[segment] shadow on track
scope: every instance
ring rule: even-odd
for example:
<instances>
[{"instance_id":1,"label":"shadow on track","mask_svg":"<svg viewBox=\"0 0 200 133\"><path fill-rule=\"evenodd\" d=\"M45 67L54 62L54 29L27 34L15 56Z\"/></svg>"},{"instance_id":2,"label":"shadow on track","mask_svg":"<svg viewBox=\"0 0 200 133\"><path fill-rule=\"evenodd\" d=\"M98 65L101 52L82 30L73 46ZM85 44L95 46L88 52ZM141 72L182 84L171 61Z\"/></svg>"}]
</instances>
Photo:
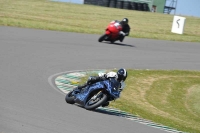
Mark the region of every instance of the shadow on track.
<instances>
[{"instance_id":1,"label":"shadow on track","mask_svg":"<svg viewBox=\"0 0 200 133\"><path fill-rule=\"evenodd\" d=\"M92 111L94 111L95 112L104 114L109 115L110 115L121 117L130 118L137 117L133 115L125 112L123 111L110 109L108 108L98 108Z\"/></svg>"},{"instance_id":2,"label":"shadow on track","mask_svg":"<svg viewBox=\"0 0 200 133\"><path fill-rule=\"evenodd\" d=\"M135 118L137 117L133 115L125 112L123 111L117 110L110 108L104 107L106 108L100 107L98 108L97 108L94 110L89 110L87 111L92 111L98 113L109 115L117 116L120 117L131 118ZM76 104L71 104L74 105L83 109L85 109L83 106L75 103Z\"/></svg>"},{"instance_id":3,"label":"shadow on track","mask_svg":"<svg viewBox=\"0 0 200 133\"><path fill-rule=\"evenodd\" d=\"M100 43L105 43L113 45L123 46L134 47L136 46L133 45L120 43L115 43L117 42L113 43L107 42L102 42Z\"/></svg>"}]
</instances>

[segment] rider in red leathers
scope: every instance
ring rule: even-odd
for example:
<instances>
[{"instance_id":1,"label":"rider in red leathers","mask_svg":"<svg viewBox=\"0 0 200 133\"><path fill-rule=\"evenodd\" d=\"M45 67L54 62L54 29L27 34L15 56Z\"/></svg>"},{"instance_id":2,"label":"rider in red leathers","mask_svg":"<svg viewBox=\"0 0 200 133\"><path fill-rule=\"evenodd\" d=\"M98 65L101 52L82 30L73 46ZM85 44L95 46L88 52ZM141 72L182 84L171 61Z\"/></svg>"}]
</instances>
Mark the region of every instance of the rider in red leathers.
<instances>
[{"instance_id":1,"label":"rider in red leathers","mask_svg":"<svg viewBox=\"0 0 200 133\"><path fill-rule=\"evenodd\" d=\"M120 31L120 33L118 34L120 34L118 39L120 42L124 42L123 41L126 35L127 36L128 36L130 31L130 27L128 23L128 18L124 18L123 20L122 18L122 21L115 20L110 23L114 22L118 22L122 27L122 31Z\"/></svg>"}]
</instances>

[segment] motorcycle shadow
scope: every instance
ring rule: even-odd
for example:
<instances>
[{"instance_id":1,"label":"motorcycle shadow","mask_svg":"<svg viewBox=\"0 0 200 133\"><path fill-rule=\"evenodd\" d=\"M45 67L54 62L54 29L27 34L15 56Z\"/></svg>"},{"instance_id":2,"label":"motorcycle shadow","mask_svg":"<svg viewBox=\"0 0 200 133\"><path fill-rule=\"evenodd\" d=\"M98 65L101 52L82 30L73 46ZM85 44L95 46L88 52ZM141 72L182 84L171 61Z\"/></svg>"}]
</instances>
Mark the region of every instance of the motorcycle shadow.
<instances>
[{"instance_id":1,"label":"motorcycle shadow","mask_svg":"<svg viewBox=\"0 0 200 133\"><path fill-rule=\"evenodd\" d=\"M132 118L137 117L132 115L133 114L129 114L123 111L111 109L112 108L103 107L99 107L93 110L89 110L87 111L92 111L98 113L102 113L103 114L115 116L119 117ZM84 109L84 107L78 104L74 104L77 106L83 109Z\"/></svg>"},{"instance_id":2,"label":"motorcycle shadow","mask_svg":"<svg viewBox=\"0 0 200 133\"><path fill-rule=\"evenodd\" d=\"M127 118L134 117L132 115L124 112L125 111L116 110L108 108L104 108L100 107L101 108L98 108L92 111L99 113L110 115L121 117L126 117Z\"/></svg>"},{"instance_id":3,"label":"motorcycle shadow","mask_svg":"<svg viewBox=\"0 0 200 133\"><path fill-rule=\"evenodd\" d=\"M123 46L136 47L133 45L128 44L113 42L115 43L108 42L104 42L104 43L116 45Z\"/></svg>"}]
</instances>

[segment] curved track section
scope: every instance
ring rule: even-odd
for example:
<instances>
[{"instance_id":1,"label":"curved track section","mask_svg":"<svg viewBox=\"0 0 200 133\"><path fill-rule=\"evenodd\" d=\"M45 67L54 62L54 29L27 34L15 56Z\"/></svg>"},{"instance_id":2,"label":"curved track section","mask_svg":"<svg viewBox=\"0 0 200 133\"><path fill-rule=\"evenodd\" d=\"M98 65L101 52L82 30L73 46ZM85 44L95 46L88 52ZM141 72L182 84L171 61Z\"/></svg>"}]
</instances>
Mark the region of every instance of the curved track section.
<instances>
[{"instance_id":1,"label":"curved track section","mask_svg":"<svg viewBox=\"0 0 200 133\"><path fill-rule=\"evenodd\" d=\"M80 71L72 71L55 74L49 77L49 82L51 86L60 92L64 93L65 95L70 91L74 89L79 83L82 77L86 77L84 76L89 75L97 74L100 72L105 72L108 70L82 70L84 71L78 70ZM116 109L108 107L100 107L95 110L95 111L101 113L118 116L118 117L122 117L139 123L144 124L148 126L160 129L166 131L176 133L181 133L181 131L176 130L172 128L150 121L129 113Z\"/></svg>"},{"instance_id":2,"label":"curved track section","mask_svg":"<svg viewBox=\"0 0 200 133\"><path fill-rule=\"evenodd\" d=\"M159 41L147 39L141 39L125 38L124 44L97 43L99 35L95 35L38 30L9 27L0 27L0 69L1 78L0 81L1 86L0 93L0 132L19 133L34 133L38 132L55 133L60 133L67 132L76 133L80 132L85 133L101 133L114 132L119 133L123 132L130 133L161 133L167 132L116 116L98 112L88 111L82 108L72 105L66 104L64 98L65 96L58 92L49 85L48 79L52 74L74 70L99 69L108 69L124 67L138 69L171 69L196 70L200 70L200 64L199 43L189 43L165 41Z\"/></svg>"}]
</instances>

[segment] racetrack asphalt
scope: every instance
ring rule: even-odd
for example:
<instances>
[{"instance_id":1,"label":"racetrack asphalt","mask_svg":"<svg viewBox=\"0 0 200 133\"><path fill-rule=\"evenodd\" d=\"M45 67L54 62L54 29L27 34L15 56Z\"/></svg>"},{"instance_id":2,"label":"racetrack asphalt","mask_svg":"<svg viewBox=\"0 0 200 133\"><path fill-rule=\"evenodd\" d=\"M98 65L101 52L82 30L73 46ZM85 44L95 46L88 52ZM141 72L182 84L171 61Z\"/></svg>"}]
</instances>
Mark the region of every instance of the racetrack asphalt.
<instances>
[{"instance_id":1,"label":"racetrack asphalt","mask_svg":"<svg viewBox=\"0 0 200 133\"><path fill-rule=\"evenodd\" d=\"M64 99L65 95L53 89L48 80L50 76L58 73L77 70L98 69L128 68L135 69L140 69L193 70L200 70L200 43L166 41L147 39L125 38L124 42L115 44L103 43L98 42L99 35L94 35L86 34L51 31L10 27L1 26L0 30L0 83L1 87L0 92L0 133L81 133L150 133L164 133L165 131L151 127L113 115L93 111L89 111L75 105L66 104Z\"/></svg>"}]
</instances>

